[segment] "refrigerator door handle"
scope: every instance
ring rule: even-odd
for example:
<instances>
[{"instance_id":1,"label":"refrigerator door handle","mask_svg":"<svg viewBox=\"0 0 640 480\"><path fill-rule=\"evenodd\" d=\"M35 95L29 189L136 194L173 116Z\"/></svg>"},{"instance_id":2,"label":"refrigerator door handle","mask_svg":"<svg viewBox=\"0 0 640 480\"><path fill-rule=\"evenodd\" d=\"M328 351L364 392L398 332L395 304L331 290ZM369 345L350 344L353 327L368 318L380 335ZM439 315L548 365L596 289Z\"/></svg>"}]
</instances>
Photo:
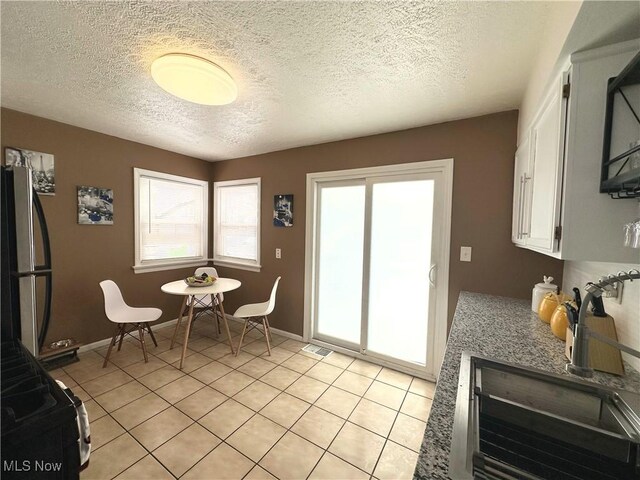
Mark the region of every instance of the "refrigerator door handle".
<instances>
[{"instance_id":1,"label":"refrigerator door handle","mask_svg":"<svg viewBox=\"0 0 640 480\"><path fill-rule=\"evenodd\" d=\"M45 276L45 298L42 324L38 334L38 346L41 351L44 344L50 323L52 296L52 281L51 258L51 253L50 242L46 220L41 202L37 194L34 189L32 196L34 208L39 222L42 239L44 261L44 265L35 266L33 275L38 276Z\"/></svg>"},{"instance_id":2,"label":"refrigerator door handle","mask_svg":"<svg viewBox=\"0 0 640 480\"><path fill-rule=\"evenodd\" d=\"M42 236L43 248L44 262L42 266L35 267L36 269L45 268L51 269L51 252L50 243L47 224L42 205L36 191L34 189L32 196L34 208L38 219Z\"/></svg>"}]
</instances>

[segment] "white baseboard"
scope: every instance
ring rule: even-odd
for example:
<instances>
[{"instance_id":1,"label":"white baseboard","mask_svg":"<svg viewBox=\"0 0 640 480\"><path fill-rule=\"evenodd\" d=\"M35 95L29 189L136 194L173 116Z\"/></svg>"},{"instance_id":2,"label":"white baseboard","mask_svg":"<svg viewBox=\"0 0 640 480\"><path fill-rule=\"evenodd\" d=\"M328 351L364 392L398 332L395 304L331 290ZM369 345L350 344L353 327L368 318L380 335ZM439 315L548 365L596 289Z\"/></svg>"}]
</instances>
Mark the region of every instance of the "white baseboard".
<instances>
[{"instance_id":1,"label":"white baseboard","mask_svg":"<svg viewBox=\"0 0 640 480\"><path fill-rule=\"evenodd\" d=\"M112 338L113 337L109 337L89 344L83 345L78 349L79 354L80 353L102 347L103 346L108 345ZM152 331L155 331L175 325L178 319L173 319L160 324L154 325L151 326Z\"/></svg>"},{"instance_id":2,"label":"white baseboard","mask_svg":"<svg viewBox=\"0 0 640 480\"><path fill-rule=\"evenodd\" d=\"M300 335L295 334L282 330L275 328L271 328L271 331L275 334L302 342L304 338Z\"/></svg>"},{"instance_id":3,"label":"white baseboard","mask_svg":"<svg viewBox=\"0 0 640 480\"><path fill-rule=\"evenodd\" d=\"M110 337L89 344L83 345L78 349L79 353L88 351L108 345L112 337ZM286 331L274 328L271 328L272 333L285 337L300 341L303 341L303 337ZM173 319L163 323L151 326L152 331L156 331L165 328L175 326L177 319ZM227 314L227 320L241 323L245 320L237 318Z\"/></svg>"},{"instance_id":4,"label":"white baseboard","mask_svg":"<svg viewBox=\"0 0 640 480\"><path fill-rule=\"evenodd\" d=\"M272 333L278 335L299 341L303 341L303 337L300 335L294 334L290 332L271 327ZM227 320L234 321L234 322L243 323L244 319L231 316L233 315L226 314Z\"/></svg>"}]
</instances>

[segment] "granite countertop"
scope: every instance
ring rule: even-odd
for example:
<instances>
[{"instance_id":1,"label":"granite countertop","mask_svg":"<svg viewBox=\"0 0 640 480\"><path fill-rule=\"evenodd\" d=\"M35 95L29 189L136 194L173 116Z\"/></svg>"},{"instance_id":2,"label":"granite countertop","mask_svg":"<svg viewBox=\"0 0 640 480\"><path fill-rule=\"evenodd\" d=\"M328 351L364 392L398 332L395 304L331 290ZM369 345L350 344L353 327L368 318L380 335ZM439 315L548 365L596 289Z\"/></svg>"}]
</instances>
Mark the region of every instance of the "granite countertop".
<instances>
[{"instance_id":1,"label":"granite countertop","mask_svg":"<svg viewBox=\"0 0 640 480\"><path fill-rule=\"evenodd\" d=\"M540 321L530 308L530 301L475 293L461 292L458 302L425 433L418 461L413 479L449 479L447 475L461 354L465 350L478 355L535 368L577 379L565 371L566 359L564 355L565 343L552 334L548 325ZM607 386L640 392L640 374L625 363L626 376L622 377L596 372L590 380Z\"/></svg>"}]
</instances>

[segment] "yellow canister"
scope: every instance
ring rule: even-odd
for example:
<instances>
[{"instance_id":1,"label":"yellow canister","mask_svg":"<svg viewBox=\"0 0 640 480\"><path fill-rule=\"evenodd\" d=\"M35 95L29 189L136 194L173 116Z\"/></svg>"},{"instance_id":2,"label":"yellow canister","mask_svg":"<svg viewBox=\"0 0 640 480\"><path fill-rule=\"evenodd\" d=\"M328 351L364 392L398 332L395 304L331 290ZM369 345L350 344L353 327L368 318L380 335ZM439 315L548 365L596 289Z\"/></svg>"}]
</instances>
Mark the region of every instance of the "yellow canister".
<instances>
[{"instance_id":1,"label":"yellow canister","mask_svg":"<svg viewBox=\"0 0 640 480\"><path fill-rule=\"evenodd\" d=\"M556 308L553 313L550 322L550 327L553 334L557 337L566 342L566 335L568 326L569 326L567 310L564 304L559 304ZM576 304L572 301L571 304L574 308L577 308Z\"/></svg>"},{"instance_id":2,"label":"yellow canister","mask_svg":"<svg viewBox=\"0 0 640 480\"><path fill-rule=\"evenodd\" d=\"M550 323L553 314L556 308L564 302L572 299L562 292L561 291L559 295L551 292L545 295L540 303L538 310L538 315L541 320L546 323Z\"/></svg>"}]
</instances>

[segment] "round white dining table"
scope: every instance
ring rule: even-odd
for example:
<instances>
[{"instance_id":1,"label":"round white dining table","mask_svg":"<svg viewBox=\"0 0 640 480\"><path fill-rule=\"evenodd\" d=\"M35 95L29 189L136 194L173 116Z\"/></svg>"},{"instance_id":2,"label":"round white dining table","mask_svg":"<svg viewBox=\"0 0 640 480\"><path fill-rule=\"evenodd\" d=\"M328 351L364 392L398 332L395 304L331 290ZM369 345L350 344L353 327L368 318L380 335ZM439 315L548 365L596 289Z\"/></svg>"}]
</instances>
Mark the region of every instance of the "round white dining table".
<instances>
[{"instance_id":1,"label":"round white dining table","mask_svg":"<svg viewBox=\"0 0 640 480\"><path fill-rule=\"evenodd\" d=\"M215 309L217 308L225 328L230 348L232 354L235 353L220 294L234 290L241 286L241 282L237 280L229 278L217 278L212 285L197 287L190 286L183 280L179 280L167 283L161 286L161 291L168 294L183 296L183 300L180 309L170 348L173 348L176 336L181 324L187 305L188 305L187 321L180 363L180 369L182 369L193 319L193 313L194 305L197 301L196 297L211 295L212 299L211 305L214 315L216 314ZM217 296L218 302L213 302L213 296Z\"/></svg>"}]
</instances>

